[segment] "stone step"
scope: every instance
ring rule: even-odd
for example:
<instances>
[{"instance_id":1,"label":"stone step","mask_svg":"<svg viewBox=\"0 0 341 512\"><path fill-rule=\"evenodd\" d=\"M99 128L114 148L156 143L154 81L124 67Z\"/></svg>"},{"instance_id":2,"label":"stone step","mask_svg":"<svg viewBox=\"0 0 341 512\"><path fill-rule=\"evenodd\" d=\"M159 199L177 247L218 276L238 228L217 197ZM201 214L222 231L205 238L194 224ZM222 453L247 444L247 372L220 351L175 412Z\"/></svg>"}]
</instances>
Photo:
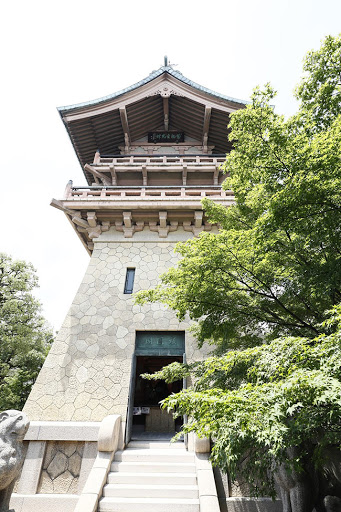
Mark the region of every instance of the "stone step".
<instances>
[{"instance_id":1,"label":"stone step","mask_svg":"<svg viewBox=\"0 0 341 512\"><path fill-rule=\"evenodd\" d=\"M114 461L111 466L111 472L116 472L149 473L192 473L196 472L196 467L194 462L183 463L159 462L155 463L151 462L138 462L134 461L130 462L124 462Z\"/></svg>"},{"instance_id":2,"label":"stone step","mask_svg":"<svg viewBox=\"0 0 341 512\"><path fill-rule=\"evenodd\" d=\"M182 463L194 461L194 457L193 453L185 451L166 449L147 449L129 448L123 451L117 451L114 458L115 461L132 462L178 462Z\"/></svg>"},{"instance_id":3,"label":"stone step","mask_svg":"<svg viewBox=\"0 0 341 512\"><path fill-rule=\"evenodd\" d=\"M108 484L123 484L136 483L138 486L143 484L150 485L155 484L160 485L164 484L175 485L195 485L197 482L195 472L191 473L179 473L175 472L159 473L154 472L148 473L143 473L123 472L119 471L109 473L108 478Z\"/></svg>"},{"instance_id":4,"label":"stone step","mask_svg":"<svg viewBox=\"0 0 341 512\"><path fill-rule=\"evenodd\" d=\"M108 484L104 487L103 494L104 497L114 497L137 498L185 498L189 499L198 498L198 489L197 485L144 485L146 484L139 485L135 484Z\"/></svg>"},{"instance_id":5,"label":"stone step","mask_svg":"<svg viewBox=\"0 0 341 512\"><path fill-rule=\"evenodd\" d=\"M181 498L183 499L169 498L119 498L105 497L100 500L98 508L99 512L176 512L199 512L199 499L189 499Z\"/></svg>"},{"instance_id":6,"label":"stone step","mask_svg":"<svg viewBox=\"0 0 341 512\"><path fill-rule=\"evenodd\" d=\"M144 449L176 449L186 451L185 444L182 442L176 442L172 443L167 441L150 441L147 440L143 441L130 441L127 446L128 449L132 448L137 449L135 448Z\"/></svg>"}]
</instances>

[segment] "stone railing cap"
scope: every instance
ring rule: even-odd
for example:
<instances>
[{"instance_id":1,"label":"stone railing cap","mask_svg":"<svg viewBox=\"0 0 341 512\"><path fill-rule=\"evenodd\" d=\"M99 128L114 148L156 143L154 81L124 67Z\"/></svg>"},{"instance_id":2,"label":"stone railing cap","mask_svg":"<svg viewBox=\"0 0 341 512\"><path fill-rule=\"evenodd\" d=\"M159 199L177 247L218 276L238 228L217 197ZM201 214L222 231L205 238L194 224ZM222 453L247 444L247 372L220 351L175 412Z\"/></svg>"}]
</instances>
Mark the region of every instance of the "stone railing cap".
<instances>
[{"instance_id":1,"label":"stone railing cap","mask_svg":"<svg viewBox=\"0 0 341 512\"><path fill-rule=\"evenodd\" d=\"M74 422L52 421L31 421L28 431L25 437L25 441L46 441L50 440L61 441L97 441L101 422Z\"/></svg>"}]
</instances>

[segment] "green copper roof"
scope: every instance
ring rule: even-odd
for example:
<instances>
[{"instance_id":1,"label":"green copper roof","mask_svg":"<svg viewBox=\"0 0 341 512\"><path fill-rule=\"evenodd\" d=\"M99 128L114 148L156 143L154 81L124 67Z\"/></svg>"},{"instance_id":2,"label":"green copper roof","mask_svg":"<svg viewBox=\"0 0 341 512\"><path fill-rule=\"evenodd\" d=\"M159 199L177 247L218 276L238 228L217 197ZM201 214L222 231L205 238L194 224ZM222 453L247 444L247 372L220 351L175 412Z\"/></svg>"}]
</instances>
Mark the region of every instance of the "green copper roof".
<instances>
[{"instance_id":1,"label":"green copper roof","mask_svg":"<svg viewBox=\"0 0 341 512\"><path fill-rule=\"evenodd\" d=\"M223 100L244 105L250 102L238 99L218 93L194 82L184 76L181 72L174 70L172 66L163 66L156 70L150 73L149 76L130 86L108 96L85 102L66 106L58 107L58 110L61 114L67 111L89 106L99 104L118 97L126 93L134 90L150 82L164 73L167 73L172 76L198 90Z\"/></svg>"}]
</instances>

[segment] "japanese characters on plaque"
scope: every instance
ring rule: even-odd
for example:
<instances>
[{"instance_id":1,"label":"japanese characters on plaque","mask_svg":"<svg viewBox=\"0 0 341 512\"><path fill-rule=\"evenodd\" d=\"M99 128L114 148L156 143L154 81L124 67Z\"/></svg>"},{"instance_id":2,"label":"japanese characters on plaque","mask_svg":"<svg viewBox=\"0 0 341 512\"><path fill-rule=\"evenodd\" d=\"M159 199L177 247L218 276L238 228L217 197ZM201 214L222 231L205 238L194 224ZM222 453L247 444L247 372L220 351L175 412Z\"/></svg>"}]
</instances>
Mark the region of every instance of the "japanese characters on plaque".
<instances>
[{"instance_id":1,"label":"japanese characters on plaque","mask_svg":"<svg viewBox=\"0 0 341 512\"><path fill-rule=\"evenodd\" d=\"M178 131L159 131L155 132L148 132L148 142L151 143L175 143L184 142L184 132Z\"/></svg>"}]
</instances>

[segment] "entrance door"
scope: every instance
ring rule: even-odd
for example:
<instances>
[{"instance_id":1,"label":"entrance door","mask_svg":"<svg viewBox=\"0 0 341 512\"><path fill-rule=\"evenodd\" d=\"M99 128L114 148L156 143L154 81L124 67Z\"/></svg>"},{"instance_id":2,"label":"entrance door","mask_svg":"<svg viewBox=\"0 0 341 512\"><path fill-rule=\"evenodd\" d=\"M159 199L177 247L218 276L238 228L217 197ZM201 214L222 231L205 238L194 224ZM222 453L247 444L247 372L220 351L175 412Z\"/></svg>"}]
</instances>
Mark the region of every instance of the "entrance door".
<instances>
[{"instance_id":1,"label":"entrance door","mask_svg":"<svg viewBox=\"0 0 341 512\"><path fill-rule=\"evenodd\" d=\"M178 356L137 356L135 385L134 396L133 423L132 430L133 434L140 435L144 433L166 434L167 433L174 435L176 431L180 430L182 422L180 418L175 420L172 414L160 408L160 402L171 394L179 392L182 388L182 381L178 381L167 385L164 380L146 380L140 376L145 373L155 373L174 361L182 362L182 358Z\"/></svg>"},{"instance_id":2,"label":"entrance door","mask_svg":"<svg viewBox=\"0 0 341 512\"><path fill-rule=\"evenodd\" d=\"M141 331L136 333L135 353L132 363L132 369L128 407L126 435L126 444L132 436L148 433L149 438L154 433L158 434L163 433L174 434L181 426L181 420L174 421L172 415L160 409L159 402L172 393L180 391L182 387L182 381L168 385L163 381L151 381L143 379L139 376L144 373L154 373L162 368L175 361L182 362L185 349L185 333L180 331L173 332L167 331Z\"/></svg>"}]
</instances>

